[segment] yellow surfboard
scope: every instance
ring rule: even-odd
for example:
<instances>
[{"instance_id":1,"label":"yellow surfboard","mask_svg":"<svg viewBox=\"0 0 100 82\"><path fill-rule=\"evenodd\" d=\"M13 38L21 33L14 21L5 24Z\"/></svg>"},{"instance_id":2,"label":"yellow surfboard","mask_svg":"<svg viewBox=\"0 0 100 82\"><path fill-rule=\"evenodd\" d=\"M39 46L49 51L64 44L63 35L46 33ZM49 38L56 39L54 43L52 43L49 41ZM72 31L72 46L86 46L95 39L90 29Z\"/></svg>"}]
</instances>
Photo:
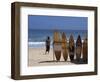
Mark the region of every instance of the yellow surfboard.
<instances>
[{"instance_id":1,"label":"yellow surfboard","mask_svg":"<svg viewBox=\"0 0 100 82\"><path fill-rule=\"evenodd\" d=\"M63 31L62 36L62 51L64 60L67 61L68 57L68 53L67 44L67 39L65 33Z\"/></svg>"},{"instance_id":2,"label":"yellow surfboard","mask_svg":"<svg viewBox=\"0 0 100 82\"><path fill-rule=\"evenodd\" d=\"M54 34L54 42L53 40L54 53L57 61L60 61L61 55L61 40L60 33L57 31L55 31Z\"/></svg>"}]
</instances>

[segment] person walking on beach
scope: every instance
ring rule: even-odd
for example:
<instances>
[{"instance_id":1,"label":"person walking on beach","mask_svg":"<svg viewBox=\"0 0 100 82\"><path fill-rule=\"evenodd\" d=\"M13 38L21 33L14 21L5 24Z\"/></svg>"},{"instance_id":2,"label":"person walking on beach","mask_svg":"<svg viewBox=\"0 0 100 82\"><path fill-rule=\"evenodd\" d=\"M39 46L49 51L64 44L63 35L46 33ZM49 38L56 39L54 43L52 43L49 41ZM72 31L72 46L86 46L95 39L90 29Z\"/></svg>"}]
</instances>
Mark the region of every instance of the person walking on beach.
<instances>
[{"instance_id":1,"label":"person walking on beach","mask_svg":"<svg viewBox=\"0 0 100 82\"><path fill-rule=\"evenodd\" d=\"M48 36L46 40L46 50L45 55L48 51L49 54L50 48L50 37Z\"/></svg>"}]
</instances>

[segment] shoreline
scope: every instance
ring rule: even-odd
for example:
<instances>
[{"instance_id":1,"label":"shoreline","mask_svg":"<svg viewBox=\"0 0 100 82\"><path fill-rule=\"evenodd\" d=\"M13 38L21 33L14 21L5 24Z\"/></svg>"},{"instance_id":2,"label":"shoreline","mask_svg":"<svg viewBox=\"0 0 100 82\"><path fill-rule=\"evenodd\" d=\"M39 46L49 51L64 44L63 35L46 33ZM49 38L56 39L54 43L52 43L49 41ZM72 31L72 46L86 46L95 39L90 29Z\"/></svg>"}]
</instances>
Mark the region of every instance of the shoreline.
<instances>
[{"instance_id":1,"label":"shoreline","mask_svg":"<svg viewBox=\"0 0 100 82\"><path fill-rule=\"evenodd\" d=\"M45 48L45 42L28 42L29 49L30 48ZM50 47L51 49L53 45L53 42L51 40ZM67 44L69 45L69 40L67 40ZM74 40L74 43L76 43L76 40ZM85 40L82 40L82 44L83 42Z\"/></svg>"}]
</instances>

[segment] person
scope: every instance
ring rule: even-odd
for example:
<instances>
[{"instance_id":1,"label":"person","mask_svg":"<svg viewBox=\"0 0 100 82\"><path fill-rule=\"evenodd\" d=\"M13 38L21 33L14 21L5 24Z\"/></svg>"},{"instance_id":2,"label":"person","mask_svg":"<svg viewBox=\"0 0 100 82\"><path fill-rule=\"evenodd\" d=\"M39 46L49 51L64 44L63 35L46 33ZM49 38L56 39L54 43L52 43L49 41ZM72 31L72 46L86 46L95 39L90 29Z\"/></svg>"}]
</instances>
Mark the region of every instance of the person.
<instances>
[{"instance_id":1,"label":"person","mask_svg":"<svg viewBox=\"0 0 100 82\"><path fill-rule=\"evenodd\" d=\"M49 54L50 48L50 37L48 36L46 40L46 50L45 55L48 51Z\"/></svg>"}]
</instances>

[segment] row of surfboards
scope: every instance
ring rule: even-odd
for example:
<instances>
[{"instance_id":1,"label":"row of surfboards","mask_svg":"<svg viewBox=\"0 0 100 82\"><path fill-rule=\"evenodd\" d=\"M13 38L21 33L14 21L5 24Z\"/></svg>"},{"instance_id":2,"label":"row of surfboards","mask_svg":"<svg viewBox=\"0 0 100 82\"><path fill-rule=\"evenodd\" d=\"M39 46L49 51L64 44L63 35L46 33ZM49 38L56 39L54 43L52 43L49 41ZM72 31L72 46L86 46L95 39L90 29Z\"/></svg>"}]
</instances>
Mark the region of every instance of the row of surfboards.
<instances>
[{"instance_id":1,"label":"row of surfboards","mask_svg":"<svg viewBox=\"0 0 100 82\"><path fill-rule=\"evenodd\" d=\"M68 55L70 59L70 61L77 60L78 62L81 58L84 62L87 62L88 56L88 49L87 51L88 47L87 38L84 39L83 43L82 43L80 35L79 35L75 44L73 35L70 35L69 42L67 42L67 38L65 33L64 32L61 34L57 31L54 32L53 47L54 53L56 60L56 61L60 61L61 55L62 54L65 62L66 61L68 60Z\"/></svg>"}]
</instances>

